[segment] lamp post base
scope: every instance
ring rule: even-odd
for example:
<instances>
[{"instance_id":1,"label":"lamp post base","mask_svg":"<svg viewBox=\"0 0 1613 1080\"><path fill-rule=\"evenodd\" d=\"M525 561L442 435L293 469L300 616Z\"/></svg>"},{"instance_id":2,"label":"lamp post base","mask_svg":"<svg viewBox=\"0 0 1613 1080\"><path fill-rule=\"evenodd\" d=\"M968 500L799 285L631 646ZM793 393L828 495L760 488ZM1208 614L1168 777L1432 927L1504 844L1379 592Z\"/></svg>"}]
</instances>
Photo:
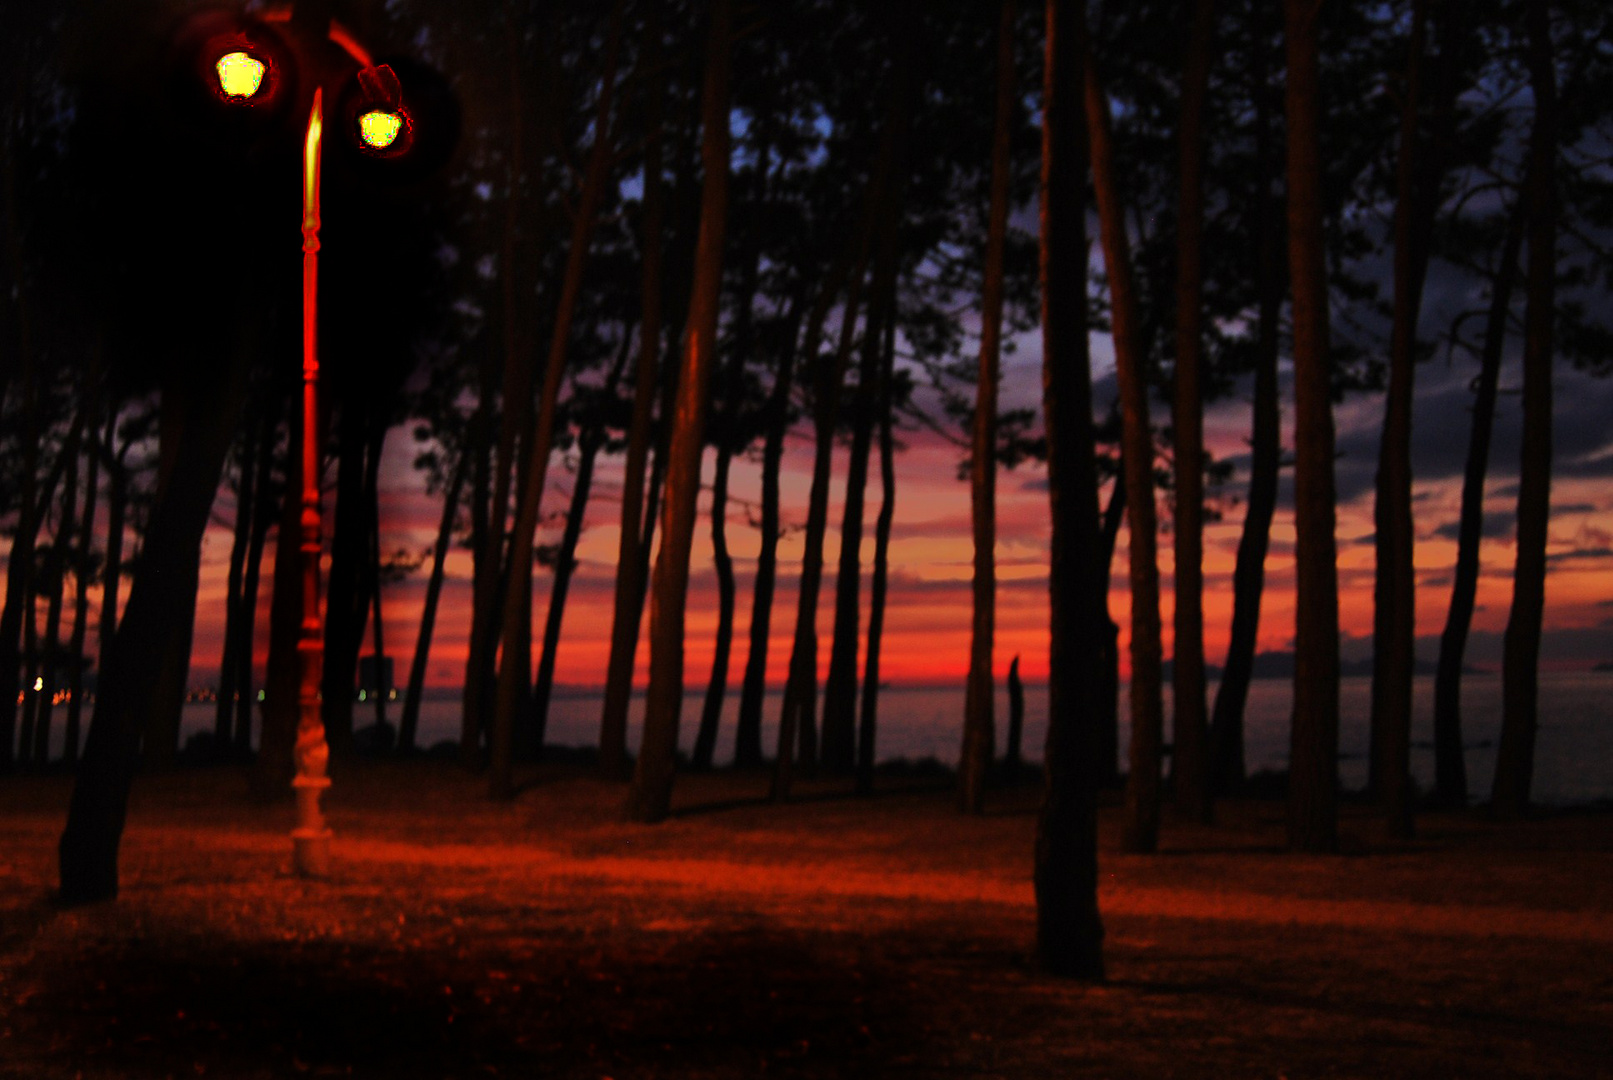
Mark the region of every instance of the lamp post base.
<instances>
[{"instance_id":1,"label":"lamp post base","mask_svg":"<svg viewBox=\"0 0 1613 1080\"><path fill-rule=\"evenodd\" d=\"M319 799L330 783L329 777L306 777L298 776L293 781L297 804L297 826L291 833L293 844L293 872L302 877L321 878L329 875L330 843L333 833L325 824L319 805Z\"/></svg>"}]
</instances>

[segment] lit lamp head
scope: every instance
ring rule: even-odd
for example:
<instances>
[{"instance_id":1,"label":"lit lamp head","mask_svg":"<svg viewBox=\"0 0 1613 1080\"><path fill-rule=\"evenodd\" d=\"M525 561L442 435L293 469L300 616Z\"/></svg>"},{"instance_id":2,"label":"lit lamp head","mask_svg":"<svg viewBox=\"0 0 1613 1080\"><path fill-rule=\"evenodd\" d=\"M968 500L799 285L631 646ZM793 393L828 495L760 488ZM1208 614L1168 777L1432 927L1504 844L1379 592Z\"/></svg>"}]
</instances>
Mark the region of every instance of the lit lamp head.
<instances>
[{"instance_id":1,"label":"lit lamp head","mask_svg":"<svg viewBox=\"0 0 1613 1080\"><path fill-rule=\"evenodd\" d=\"M406 152L412 140L411 119L402 102L402 88L396 74L390 66L384 64L361 69L357 74L358 94L353 116L356 123L354 134L359 149L374 157L393 158Z\"/></svg>"},{"instance_id":2,"label":"lit lamp head","mask_svg":"<svg viewBox=\"0 0 1613 1080\"><path fill-rule=\"evenodd\" d=\"M363 144L375 150L386 150L395 143L402 129L404 121L402 115L382 109L372 109L361 114L359 118L359 136Z\"/></svg>"},{"instance_id":3,"label":"lit lamp head","mask_svg":"<svg viewBox=\"0 0 1613 1080\"><path fill-rule=\"evenodd\" d=\"M215 65L219 89L225 99L234 102L246 102L255 96L262 86L267 65L243 50L234 50L220 57Z\"/></svg>"}]
</instances>

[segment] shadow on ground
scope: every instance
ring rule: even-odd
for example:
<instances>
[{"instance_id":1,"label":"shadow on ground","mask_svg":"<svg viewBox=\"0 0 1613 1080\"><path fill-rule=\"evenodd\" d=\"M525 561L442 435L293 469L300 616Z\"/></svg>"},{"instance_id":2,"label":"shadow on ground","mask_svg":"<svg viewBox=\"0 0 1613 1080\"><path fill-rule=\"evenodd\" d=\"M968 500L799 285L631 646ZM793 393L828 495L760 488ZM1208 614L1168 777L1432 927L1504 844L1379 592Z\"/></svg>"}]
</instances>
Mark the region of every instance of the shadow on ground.
<instances>
[{"instance_id":1,"label":"shadow on ground","mask_svg":"<svg viewBox=\"0 0 1613 1080\"><path fill-rule=\"evenodd\" d=\"M169 1075L443 1077L485 1076L830 1075L855 1061L858 1075L879 1075L892 1055L911 1048L911 1027L896 989L859 969L854 955L834 956L785 940L775 931L765 936L695 934L652 949L587 949L551 943L504 953L476 949L450 953L298 942L227 946L202 938L160 951L135 940L112 952L86 955L73 969L34 974L38 993L13 1014L14 1031L49 1024L35 1035L58 1049L63 1070L136 1077Z\"/></svg>"}]
</instances>

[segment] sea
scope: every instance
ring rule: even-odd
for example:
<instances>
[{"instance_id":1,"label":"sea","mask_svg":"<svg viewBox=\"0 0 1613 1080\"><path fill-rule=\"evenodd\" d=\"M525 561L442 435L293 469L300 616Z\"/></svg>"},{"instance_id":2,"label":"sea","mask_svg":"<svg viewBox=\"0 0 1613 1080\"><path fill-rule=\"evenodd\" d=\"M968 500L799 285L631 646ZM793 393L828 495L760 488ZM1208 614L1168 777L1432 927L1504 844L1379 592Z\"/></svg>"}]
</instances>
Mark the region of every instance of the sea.
<instances>
[{"instance_id":1,"label":"sea","mask_svg":"<svg viewBox=\"0 0 1613 1080\"><path fill-rule=\"evenodd\" d=\"M1613 672L1541 672L1533 798L1544 805L1570 806L1613 801ZM949 766L958 762L965 693L960 686L886 686L880 691L876 759L933 760ZM1475 801L1488 800L1501 718L1501 675L1471 673L1463 682L1463 722L1469 789ZM1286 679L1256 679L1251 684L1245 723L1246 764L1250 772L1287 769L1292 683ZM1342 678L1339 777L1345 790L1362 788L1366 782L1370 677ZM546 742L563 746L591 746L597 743L602 691L557 688L551 708ZM1434 773L1432 742L1433 677L1415 679L1412 772L1423 789L1432 788ZM422 703L418 743L423 747L459 738L459 694L436 691ZM1047 728L1046 684L1025 684L1024 757L1039 760ZM732 758L739 695L736 688L725 701L717 752L718 765ZM703 688L686 694L681 714L680 747L691 750L703 702ZM182 737L212 729L216 705L198 701L185 706ZM764 708L763 747L773 753L782 693L770 690ZM1007 689L999 687L995 710L998 753L1004 748L1008 716ZM1124 770L1130 706L1123 685L1120 704L1120 765ZM629 746L637 748L644 699L635 693L630 713ZM355 705L355 723L372 723L373 703ZM388 704L388 719L395 725L401 712L401 696ZM1166 722L1169 741L1170 693L1166 687ZM1210 683L1208 701L1212 703L1216 684Z\"/></svg>"}]
</instances>

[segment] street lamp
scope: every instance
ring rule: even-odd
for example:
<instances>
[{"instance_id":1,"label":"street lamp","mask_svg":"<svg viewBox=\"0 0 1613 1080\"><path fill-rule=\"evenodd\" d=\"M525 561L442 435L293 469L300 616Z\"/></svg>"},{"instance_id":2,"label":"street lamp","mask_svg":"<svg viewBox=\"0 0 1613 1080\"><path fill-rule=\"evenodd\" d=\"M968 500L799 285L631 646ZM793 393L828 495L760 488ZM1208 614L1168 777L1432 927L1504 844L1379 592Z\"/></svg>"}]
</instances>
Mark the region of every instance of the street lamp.
<instances>
[{"instance_id":1,"label":"street lamp","mask_svg":"<svg viewBox=\"0 0 1613 1080\"><path fill-rule=\"evenodd\" d=\"M315 85L303 142L302 199L302 440L300 450L300 557L302 610L297 647L299 662L299 717L294 747L296 823L292 832L294 872L315 878L328 873L331 832L319 803L329 786L328 751L321 711L320 686L323 663L323 628L320 607L319 563L322 549L322 512L319 488L318 385L319 377L317 327L321 154L324 127L322 86ZM375 67L348 34L333 25L330 37L363 67L359 73L364 111L357 118L357 139L365 147L384 154L403 152L399 136L407 134L409 125L397 79L388 66ZM214 45L217 95L229 104L252 106L265 91L265 75L276 67L273 58L256 56L251 43L235 40Z\"/></svg>"}]
</instances>

